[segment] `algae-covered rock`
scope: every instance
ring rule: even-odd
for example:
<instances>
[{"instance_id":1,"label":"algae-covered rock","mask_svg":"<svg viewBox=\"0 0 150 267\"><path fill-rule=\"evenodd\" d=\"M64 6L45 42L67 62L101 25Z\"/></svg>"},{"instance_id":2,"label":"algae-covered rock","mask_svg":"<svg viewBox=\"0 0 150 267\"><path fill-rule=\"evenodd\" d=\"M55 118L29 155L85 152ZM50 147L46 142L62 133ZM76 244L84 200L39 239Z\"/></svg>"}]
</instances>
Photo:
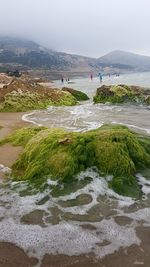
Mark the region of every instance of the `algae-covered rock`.
<instances>
[{"instance_id":1,"label":"algae-covered rock","mask_svg":"<svg viewBox=\"0 0 150 267\"><path fill-rule=\"evenodd\" d=\"M68 106L75 105L77 102L76 98L71 94L68 92L63 91L59 89L54 88L50 88L42 86L34 82L34 83L27 81L26 81L19 79L14 79L9 85L5 86L1 89L0 90L0 111L3 112L27 111L37 109L43 109L51 105L59 106L60 105L66 105Z\"/></svg>"},{"instance_id":2,"label":"algae-covered rock","mask_svg":"<svg viewBox=\"0 0 150 267\"><path fill-rule=\"evenodd\" d=\"M8 143L8 142L13 144L15 146L22 146L24 147L32 137L33 137L38 133L43 130L47 128L44 127L42 126L40 127L28 127L16 130L13 134L4 139L0 141L0 144Z\"/></svg>"},{"instance_id":3,"label":"algae-covered rock","mask_svg":"<svg viewBox=\"0 0 150 267\"><path fill-rule=\"evenodd\" d=\"M50 176L54 179L60 180L64 182L73 180L75 175L89 167L96 166L102 176L113 175L110 185L116 192L124 194L137 196L140 190L135 177L136 172L144 170L146 168L150 168L150 139L147 137L142 137L132 132L123 126L103 126L102 128L84 133L70 133L57 129L53 130L39 128L41 130L32 132L30 140L27 139L23 131L27 131L26 129L21 131L20 133L22 137L18 137L17 133L8 141L15 143L16 139L18 144L24 144L25 146L24 151L13 167L13 176L19 180L28 180L37 183L44 182L47 176Z\"/></svg>"},{"instance_id":4,"label":"algae-covered rock","mask_svg":"<svg viewBox=\"0 0 150 267\"><path fill-rule=\"evenodd\" d=\"M150 89L143 88L138 86L129 86L122 84L120 85L111 85L109 86L103 85L97 89L96 96L94 96L93 101L94 99L94 103L104 103L108 102L113 103L128 103L126 102L135 103L142 103L149 104L149 102L145 100L150 96Z\"/></svg>"},{"instance_id":5,"label":"algae-covered rock","mask_svg":"<svg viewBox=\"0 0 150 267\"><path fill-rule=\"evenodd\" d=\"M150 105L150 94L145 100L145 104Z\"/></svg>"},{"instance_id":6,"label":"algae-covered rock","mask_svg":"<svg viewBox=\"0 0 150 267\"><path fill-rule=\"evenodd\" d=\"M84 93L78 90L77 90L70 88L64 87L63 86L62 91L66 91L72 94L77 100L78 101L84 101L89 99L89 97Z\"/></svg>"}]
</instances>

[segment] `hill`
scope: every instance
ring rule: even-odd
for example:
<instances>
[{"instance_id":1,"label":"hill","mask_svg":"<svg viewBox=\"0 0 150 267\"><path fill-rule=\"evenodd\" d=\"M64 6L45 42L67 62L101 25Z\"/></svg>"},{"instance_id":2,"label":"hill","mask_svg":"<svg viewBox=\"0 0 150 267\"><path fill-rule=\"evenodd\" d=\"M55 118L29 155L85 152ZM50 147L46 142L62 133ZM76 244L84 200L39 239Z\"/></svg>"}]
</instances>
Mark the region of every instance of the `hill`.
<instances>
[{"instance_id":1,"label":"hill","mask_svg":"<svg viewBox=\"0 0 150 267\"><path fill-rule=\"evenodd\" d=\"M59 52L46 48L32 41L28 40L9 37L0 37L0 71L17 70L28 70L32 76L43 76L48 79L54 79L60 78L62 74L65 77L69 77L88 76L91 72L96 75L100 72L107 74L124 73L138 71L146 71L150 70L150 57L138 55L137 54L121 51L114 51L103 56L97 59L93 58Z\"/></svg>"},{"instance_id":2,"label":"hill","mask_svg":"<svg viewBox=\"0 0 150 267\"><path fill-rule=\"evenodd\" d=\"M133 70L142 71L146 71L150 70L150 57L148 56L144 56L129 52L122 51L120 50L115 50L117 51L113 51L99 58L98 61L99 64L114 65L116 65L115 64L119 66L120 64L120 69L122 66L126 66L132 68Z\"/></svg>"},{"instance_id":3,"label":"hill","mask_svg":"<svg viewBox=\"0 0 150 267\"><path fill-rule=\"evenodd\" d=\"M13 38L9 37L0 37L0 63L7 68L8 65L12 67L16 67L26 69L35 69L39 68L44 69L48 69L54 72L57 71L71 71L75 72L84 73L92 71L96 71L96 59L74 55L69 54L55 51L50 49L45 48L39 45L34 42L22 39Z\"/></svg>"}]
</instances>

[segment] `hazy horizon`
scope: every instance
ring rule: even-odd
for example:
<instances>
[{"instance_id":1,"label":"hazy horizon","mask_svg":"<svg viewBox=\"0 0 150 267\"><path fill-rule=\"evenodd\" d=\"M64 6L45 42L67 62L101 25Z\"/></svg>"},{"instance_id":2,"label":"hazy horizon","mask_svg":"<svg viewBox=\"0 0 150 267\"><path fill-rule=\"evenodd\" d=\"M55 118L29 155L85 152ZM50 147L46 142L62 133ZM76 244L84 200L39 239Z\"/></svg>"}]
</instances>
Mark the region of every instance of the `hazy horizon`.
<instances>
[{"instance_id":1,"label":"hazy horizon","mask_svg":"<svg viewBox=\"0 0 150 267\"><path fill-rule=\"evenodd\" d=\"M149 47L150 38L148 34L149 30L150 16L149 17L150 3L148 0L135 0L129 1L111 0L61 0L9 0L0 0L1 8L0 25L1 23L0 34L2 36L9 36L23 38L34 41L45 47L52 49L56 51L91 57L97 58L114 50L120 50L150 56L150 45Z\"/></svg>"}]
</instances>

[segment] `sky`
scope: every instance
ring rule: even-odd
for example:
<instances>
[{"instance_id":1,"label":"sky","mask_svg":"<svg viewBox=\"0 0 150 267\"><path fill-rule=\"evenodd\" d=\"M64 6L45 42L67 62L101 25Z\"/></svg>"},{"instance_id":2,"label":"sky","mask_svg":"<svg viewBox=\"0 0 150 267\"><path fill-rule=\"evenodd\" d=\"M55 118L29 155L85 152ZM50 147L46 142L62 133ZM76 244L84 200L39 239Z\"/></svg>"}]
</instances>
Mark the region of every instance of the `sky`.
<instances>
[{"instance_id":1,"label":"sky","mask_svg":"<svg viewBox=\"0 0 150 267\"><path fill-rule=\"evenodd\" d=\"M44 46L55 50L92 57L99 57L114 50L123 50L142 54L150 56L150 0L0 0L0 35L9 36L13 36L30 39L39 43Z\"/></svg>"}]
</instances>

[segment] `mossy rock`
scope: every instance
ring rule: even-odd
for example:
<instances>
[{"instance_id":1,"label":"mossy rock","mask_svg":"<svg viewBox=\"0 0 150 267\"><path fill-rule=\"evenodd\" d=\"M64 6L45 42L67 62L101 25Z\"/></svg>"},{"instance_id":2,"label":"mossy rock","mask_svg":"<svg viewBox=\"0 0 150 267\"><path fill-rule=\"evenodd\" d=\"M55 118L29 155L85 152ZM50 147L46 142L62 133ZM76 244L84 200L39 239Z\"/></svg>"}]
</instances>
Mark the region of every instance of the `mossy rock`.
<instances>
[{"instance_id":1,"label":"mossy rock","mask_svg":"<svg viewBox=\"0 0 150 267\"><path fill-rule=\"evenodd\" d=\"M150 96L148 96L145 100L145 104L150 105Z\"/></svg>"},{"instance_id":2,"label":"mossy rock","mask_svg":"<svg viewBox=\"0 0 150 267\"><path fill-rule=\"evenodd\" d=\"M55 101L54 101L49 97L46 98L42 96L35 92L35 93L26 92L22 94L18 93L19 94L10 93L5 96L4 103L3 101L0 105L0 111L3 112L23 112L31 110L40 109L44 109L52 105L57 106L62 105L69 106L76 105L77 103L76 99L70 94L66 92L63 93L65 94L62 94L61 98Z\"/></svg>"},{"instance_id":3,"label":"mossy rock","mask_svg":"<svg viewBox=\"0 0 150 267\"><path fill-rule=\"evenodd\" d=\"M128 195L132 195L132 190L136 196L140 190L135 177L136 172L141 171L146 169L150 169L150 139L147 137L142 138L141 136L130 131L127 127L121 126L104 126L99 129L83 133L69 133L59 129L52 129L54 130L39 128L30 131L30 128L17 132L6 141L19 145L20 144L25 146L24 151L12 168L12 175L18 180L28 180L37 183L43 183L49 175L54 179L65 182L75 180L75 175L85 170L89 167L96 166L102 176L113 175L113 179L110 183L110 185L116 192Z\"/></svg>"},{"instance_id":4,"label":"mossy rock","mask_svg":"<svg viewBox=\"0 0 150 267\"><path fill-rule=\"evenodd\" d=\"M145 89L141 87L137 86L129 86L122 84L120 85L111 85L109 86L103 85L99 88L97 90L96 94L93 99L94 103L104 103L109 102L114 104L117 103L138 103L142 103L149 104L148 100L146 103L145 99L148 99L148 95L150 95L150 91L149 89Z\"/></svg>"},{"instance_id":5,"label":"mossy rock","mask_svg":"<svg viewBox=\"0 0 150 267\"><path fill-rule=\"evenodd\" d=\"M24 147L32 137L33 137L38 133L43 130L47 128L43 127L28 127L16 130L15 132L6 138L2 140L1 140L0 144L8 143L12 143L15 146L22 146Z\"/></svg>"},{"instance_id":6,"label":"mossy rock","mask_svg":"<svg viewBox=\"0 0 150 267\"><path fill-rule=\"evenodd\" d=\"M63 86L62 91L66 91L72 94L77 100L78 101L82 101L89 100L89 97L87 96L88 95L78 90L77 90L70 88L64 87Z\"/></svg>"},{"instance_id":7,"label":"mossy rock","mask_svg":"<svg viewBox=\"0 0 150 267\"><path fill-rule=\"evenodd\" d=\"M76 105L77 101L75 97L67 91L63 91L59 89L55 88L48 88L40 85L36 83L27 82L20 79L14 79L9 85L4 87L5 88L0 89L0 112L11 112L26 111L38 109L44 109L52 105L57 106L64 105L69 106Z\"/></svg>"}]
</instances>

